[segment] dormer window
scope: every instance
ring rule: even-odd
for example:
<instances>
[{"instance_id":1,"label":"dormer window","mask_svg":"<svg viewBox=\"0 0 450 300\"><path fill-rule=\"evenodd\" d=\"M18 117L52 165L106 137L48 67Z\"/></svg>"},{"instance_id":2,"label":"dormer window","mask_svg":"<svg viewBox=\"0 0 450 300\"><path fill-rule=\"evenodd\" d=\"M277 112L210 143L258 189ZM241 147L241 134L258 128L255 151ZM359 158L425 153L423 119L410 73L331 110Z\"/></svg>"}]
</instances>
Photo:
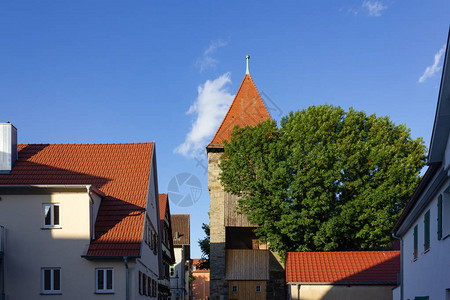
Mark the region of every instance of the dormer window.
<instances>
[{"instance_id":1,"label":"dormer window","mask_svg":"<svg viewBox=\"0 0 450 300\"><path fill-rule=\"evenodd\" d=\"M59 204L44 204L43 207L43 228L56 228L60 227L60 208Z\"/></svg>"}]
</instances>

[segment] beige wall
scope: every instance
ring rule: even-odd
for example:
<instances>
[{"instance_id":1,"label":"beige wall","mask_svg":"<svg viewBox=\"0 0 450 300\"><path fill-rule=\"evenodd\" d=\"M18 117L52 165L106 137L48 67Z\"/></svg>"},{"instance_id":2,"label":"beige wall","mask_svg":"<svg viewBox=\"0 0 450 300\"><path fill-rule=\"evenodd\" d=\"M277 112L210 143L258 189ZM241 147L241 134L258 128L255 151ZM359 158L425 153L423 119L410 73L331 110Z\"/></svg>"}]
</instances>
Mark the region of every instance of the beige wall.
<instances>
[{"instance_id":1,"label":"beige wall","mask_svg":"<svg viewBox=\"0 0 450 300\"><path fill-rule=\"evenodd\" d=\"M53 296L41 296L41 267L60 267L62 280L62 294L57 299L88 299L105 296L95 294L95 269L99 267L108 267L114 269L114 282L115 294L107 299L125 299L125 267L122 260L103 260L89 261L81 257L87 251L90 241L90 230L89 197L87 192L52 193L35 195L1 195L0 208L0 223L5 226L7 235L5 258L5 291L7 300L37 299L42 297L47 298ZM61 229L42 229L43 223L43 203L59 203ZM131 274L134 269L134 263L130 262Z\"/></svg>"},{"instance_id":2,"label":"beige wall","mask_svg":"<svg viewBox=\"0 0 450 300\"><path fill-rule=\"evenodd\" d=\"M350 299L367 300L392 300L392 290L395 286L385 285L355 285L351 286L343 285L303 285L289 284L288 287L290 296L289 299L294 300L346 300Z\"/></svg>"}]
</instances>

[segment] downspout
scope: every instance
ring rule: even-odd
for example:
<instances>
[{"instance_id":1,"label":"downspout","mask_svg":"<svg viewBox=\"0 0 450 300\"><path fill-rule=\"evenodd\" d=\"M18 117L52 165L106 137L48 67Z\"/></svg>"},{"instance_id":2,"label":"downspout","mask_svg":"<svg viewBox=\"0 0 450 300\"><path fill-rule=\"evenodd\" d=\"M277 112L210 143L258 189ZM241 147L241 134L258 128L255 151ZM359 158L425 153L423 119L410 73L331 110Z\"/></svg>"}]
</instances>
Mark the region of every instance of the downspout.
<instances>
[{"instance_id":1,"label":"downspout","mask_svg":"<svg viewBox=\"0 0 450 300\"><path fill-rule=\"evenodd\" d=\"M404 250L403 239L400 237L396 236L394 232L392 232L392 237L395 239L400 240L400 278L401 298L399 299L403 300L404 298L404 282L403 261L403 248Z\"/></svg>"},{"instance_id":2,"label":"downspout","mask_svg":"<svg viewBox=\"0 0 450 300\"><path fill-rule=\"evenodd\" d=\"M124 256L123 259L124 259L124 263L126 268L126 300L129 300L129 273L128 260L128 256Z\"/></svg>"}]
</instances>

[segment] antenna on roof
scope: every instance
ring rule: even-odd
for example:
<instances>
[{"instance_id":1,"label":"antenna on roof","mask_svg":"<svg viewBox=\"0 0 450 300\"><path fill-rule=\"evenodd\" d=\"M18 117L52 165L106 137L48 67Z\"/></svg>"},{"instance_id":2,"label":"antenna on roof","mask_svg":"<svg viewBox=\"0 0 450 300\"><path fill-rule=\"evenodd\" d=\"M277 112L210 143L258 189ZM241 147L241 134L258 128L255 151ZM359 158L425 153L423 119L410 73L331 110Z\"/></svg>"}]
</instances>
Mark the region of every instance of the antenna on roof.
<instances>
[{"instance_id":1,"label":"antenna on roof","mask_svg":"<svg viewBox=\"0 0 450 300\"><path fill-rule=\"evenodd\" d=\"M249 63L250 55L246 55L246 74L249 74Z\"/></svg>"}]
</instances>

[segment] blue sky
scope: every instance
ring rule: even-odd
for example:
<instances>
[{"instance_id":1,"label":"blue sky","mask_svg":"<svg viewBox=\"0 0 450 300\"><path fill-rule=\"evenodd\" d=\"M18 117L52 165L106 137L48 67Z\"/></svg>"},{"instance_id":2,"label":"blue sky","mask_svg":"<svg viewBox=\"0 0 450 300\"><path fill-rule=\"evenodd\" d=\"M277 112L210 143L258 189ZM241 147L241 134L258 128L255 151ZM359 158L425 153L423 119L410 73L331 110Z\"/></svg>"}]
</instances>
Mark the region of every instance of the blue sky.
<instances>
[{"instance_id":1,"label":"blue sky","mask_svg":"<svg viewBox=\"0 0 450 300\"><path fill-rule=\"evenodd\" d=\"M201 222L208 222L209 200L206 175L202 166L206 165L203 150L217 128L245 73L245 55L250 53L250 72L257 87L272 107L275 120L291 111L326 103L391 117L396 124L405 123L414 138L422 136L428 147L433 123L442 67L442 49L446 41L449 27L450 2L442 0L431 1L367 0L340 1L192 1L42 1L3 1L0 5L0 122L10 121L17 127L20 143L73 143L156 142L160 192L167 192L169 183L177 174L188 173L198 178L201 186L201 195L193 205L186 207L171 206L172 213L191 213L191 234L192 258L201 256L196 241L202 237Z\"/></svg>"}]
</instances>

